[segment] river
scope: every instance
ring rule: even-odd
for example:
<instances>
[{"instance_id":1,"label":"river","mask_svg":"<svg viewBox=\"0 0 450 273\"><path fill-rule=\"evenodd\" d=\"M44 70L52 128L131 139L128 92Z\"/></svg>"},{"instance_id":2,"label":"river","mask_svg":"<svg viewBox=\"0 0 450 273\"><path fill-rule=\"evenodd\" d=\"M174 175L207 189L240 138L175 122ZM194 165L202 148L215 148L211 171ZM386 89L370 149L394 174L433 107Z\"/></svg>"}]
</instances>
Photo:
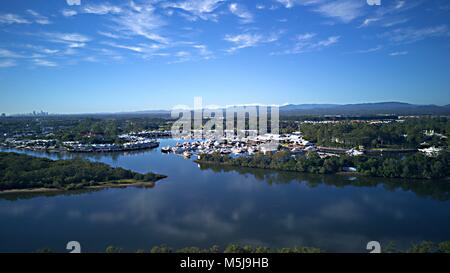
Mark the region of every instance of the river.
<instances>
[{"instance_id":1,"label":"river","mask_svg":"<svg viewBox=\"0 0 450 273\"><path fill-rule=\"evenodd\" d=\"M81 157L141 172L154 172L168 175L167 179L161 180L152 188L141 188L109 189L61 194L24 194L0 195L0 252L32 252L46 247L58 252L67 252L65 248L67 241L79 241L84 252L100 252L110 245L118 246L127 251L148 250L153 246L165 244L173 248L192 246L205 247L216 245L223 247L230 243L250 244L273 247L312 246L334 252L366 252L366 242L377 240L384 246L393 241L400 248L425 240L438 241L450 240L450 186L446 182L394 180L333 175L324 176L250 169L210 166L199 166L194 162L172 154L162 154L159 149L136 152L105 154L51 154L39 152L19 151L27 154L58 159ZM162 139L160 147L174 144L175 140Z\"/></svg>"}]
</instances>

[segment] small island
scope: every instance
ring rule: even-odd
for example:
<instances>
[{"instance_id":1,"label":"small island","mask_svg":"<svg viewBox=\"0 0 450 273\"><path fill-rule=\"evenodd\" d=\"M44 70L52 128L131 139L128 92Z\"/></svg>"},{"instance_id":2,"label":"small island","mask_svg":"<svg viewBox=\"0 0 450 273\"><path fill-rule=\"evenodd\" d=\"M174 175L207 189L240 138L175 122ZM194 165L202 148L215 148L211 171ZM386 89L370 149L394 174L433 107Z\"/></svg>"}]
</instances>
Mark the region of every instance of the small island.
<instances>
[{"instance_id":1,"label":"small island","mask_svg":"<svg viewBox=\"0 0 450 273\"><path fill-rule=\"evenodd\" d=\"M114 168L102 163L96 163L85 160L78 159L66 160L52 160L44 158L39 158L22 154L0 152L0 193L29 192L65 191L74 190L117 187L136 186L153 187L155 182L167 177L163 175L152 173L143 174L120 168Z\"/></svg>"}]
</instances>

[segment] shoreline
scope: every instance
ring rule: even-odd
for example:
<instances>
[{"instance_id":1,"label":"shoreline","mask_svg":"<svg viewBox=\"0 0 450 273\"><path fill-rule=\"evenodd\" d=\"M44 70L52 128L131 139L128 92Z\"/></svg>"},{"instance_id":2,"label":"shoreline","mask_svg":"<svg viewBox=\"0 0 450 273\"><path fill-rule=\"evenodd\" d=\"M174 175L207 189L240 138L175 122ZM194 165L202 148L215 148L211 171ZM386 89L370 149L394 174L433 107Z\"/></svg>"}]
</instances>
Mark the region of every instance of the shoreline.
<instances>
[{"instance_id":1,"label":"shoreline","mask_svg":"<svg viewBox=\"0 0 450 273\"><path fill-rule=\"evenodd\" d=\"M348 172L342 171L334 173L320 174L315 173L303 172L288 170L283 170L268 168L253 167L243 166L239 166L227 163L221 162L194 160L195 163L202 165L202 164L206 165L219 166L226 166L238 168L246 168L258 170L266 170L282 172L298 173L302 174L321 175L331 175L346 176L350 176L370 178L393 179L399 179L397 180L406 179L417 181L428 182L434 179L422 178L412 178L392 177L372 176L368 175L358 172ZM450 177L443 177L438 179L444 181L450 181Z\"/></svg>"},{"instance_id":2,"label":"shoreline","mask_svg":"<svg viewBox=\"0 0 450 273\"><path fill-rule=\"evenodd\" d=\"M82 188L76 189L69 189L47 188L40 188L18 189L0 190L0 195L28 193L68 193L77 190L93 190L113 188L141 187L142 188L151 188L155 186L157 181L158 181L168 177L166 176L154 181L146 182L142 181L128 182L120 181L122 182L105 182L105 184L96 185L92 186L87 186Z\"/></svg>"}]
</instances>

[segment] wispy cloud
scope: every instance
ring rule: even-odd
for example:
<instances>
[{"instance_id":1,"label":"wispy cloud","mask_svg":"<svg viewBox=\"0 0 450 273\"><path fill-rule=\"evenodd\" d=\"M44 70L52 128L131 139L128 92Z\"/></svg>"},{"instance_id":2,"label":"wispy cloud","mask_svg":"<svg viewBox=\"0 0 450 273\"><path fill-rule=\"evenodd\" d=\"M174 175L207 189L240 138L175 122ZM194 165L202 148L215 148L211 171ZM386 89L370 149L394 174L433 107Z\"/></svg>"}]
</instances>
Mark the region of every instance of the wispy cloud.
<instances>
[{"instance_id":1,"label":"wispy cloud","mask_svg":"<svg viewBox=\"0 0 450 273\"><path fill-rule=\"evenodd\" d=\"M126 4L121 6L113 5L107 2L99 4L90 4L83 7L77 11L75 10L63 10L62 14L67 17L74 16L80 13L99 15L111 15L106 18L114 23L109 28L116 31L99 32L99 34L107 37L116 39L129 37L132 36L141 36L151 40L166 44L168 40L157 33L159 28L166 24L160 15L155 14L155 8L152 3L155 1L150 1L147 3L137 4L133 1L131 1Z\"/></svg>"},{"instance_id":2,"label":"wispy cloud","mask_svg":"<svg viewBox=\"0 0 450 273\"><path fill-rule=\"evenodd\" d=\"M0 58L20 58L24 57L22 55L11 51L7 49L4 49L0 48Z\"/></svg>"},{"instance_id":3,"label":"wispy cloud","mask_svg":"<svg viewBox=\"0 0 450 273\"><path fill-rule=\"evenodd\" d=\"M380 34L379 37L386 38L393 43L400 44L408 44L416 42L430 38L443 37L450 37L450 31L446 25L442 25L438 26L421 28L414 28L410 27L406 28L400 28Z\"/></svg>"},{"instance_id":4,"label":"wispy cloud","mask_svg":"<svg viewBox=\"0 0 450 273\"><path fill-rule=\"evenodd\" d=\"M363 15L364 11L364 7L366 6L366 1L356 0L341 0L337 1L321 0L278 0L276 1L286 8L292 8L297 5L310 6L312 11L320 14L325 17L332 18L344 23L348 23L359 17Z\"/></svg>"},{"instance_id":5,"label":"wispy cloud","mask_svg":"<svg viewBox=\"0 0 450 273\"><path fill-rule=\"evenodd\" d=\"M150 4L138 6L132 2L131 9L124 10L119 16L112 19L116 24L116 28L124 35L128 35L141 36L153 41L161 43L168 43L168 39L162 36L157 33L160 28L165 25L165 23L160 16L155 13L155 8Z\"/></svg>"},{"instance_id":6,"label":"wispy cloud","mask_svg":"<svg viewBox=\"0 0 450 273\"><path fill-rule=\"evenodd\" d=\"M74 5L81 5L81 0L66 0L66 3L71 6Z\"/></svg>"},{"instance_id":7,"label":"wispy cloud","mask_svg":"<svg viewBox=\"0 0 450 273\"><path fill-rule=\"evenodd\" d=\"M50 67L54 67L58 66L58 64L54 62L48 60L42 59L35 59L33 60L35 65L42 66Z\"/></svg>"},{"instance_id":8,"label":"wispy cloud","mask_svg":"<svg viewBox=\"0 0 450 273\"><path fill-rule=\"evenodd\" d=\"M319 51L323 49L331 46L339 42L341 36L330 36L324 39L317 39L317 34L313 33L305 33L300 35L299 35L294 39L295 41L294 46L291 48L282 52L278 52L272 53L272 55L293 54L298 54L316 51Z\"/></svg>"},{"instance_id":9,"label":"wispy cloud","mask_svg":"<svg viewBox=\"0 0 450 273\"><path fill-rule=\"evenodd\" d=\"M118 35L110 32L98 31L98 35L99 34L108 38L115 39L117 39L124 38L120 35Z\"/></svg>"},{"instance_id":10,"label":"wispy cloud","mask_svg":"<svg viewBox=\"0 0 450 273\"><path fill-rule=\"evenodd\" d=\"M253 16L244 6L237 3L231 3L229 6L229 8L230 12L240 18L242 23L249 23L253 21Z\"/></svg>"},{"instance_id":11,"label":"wispy cloud","mask_svg":"<svg viewBox=\"0 0 450 273\"><path fill-rule=\"evenodd\" d=\"M47 41L57 43L61 43L67 45L67 47L72 48L80 48L85 47L87 43L92 40L90 38L84 35L77 33L69 33L49 32L39 34L41 35L46 38L47 38Z\"/></svg>"},{"instance_id":12,"label":"wispy cloud","mask_svg":"<svg viewBox=\"0 0 450 273\"><path fill-rule=\"evenodd\" d=\"M62 51L58 49L54 49L36 45L28 44L24 46L25 48L33 51L35 53L31 55L32 58L38 56L51 55L55 55L60 53L64 53Z\"/></svg>"},{"instance_id":13,"label":"wispy cloud","mask_svg":"<svg viewBox=\"0 0 450 273\"><path fill-rule=\"evenodd\" d=\"M6 14L0 14L0 24L8 24L6 25L15 24L28 24L32 23L28 20L24 18L19 15L15 14L8 13Z\"/></svg>"},{"instance_id":14,"label":"wispy cloud","mask_svg":"<svg viewBox=\"0 0 450 273\"><path fill-rule=\"evenodd\" d=\"M142 47L138 46L132 46L119 44L111 42L104 42L103 44L113 47L121 49L124 49L139 53L142 53L144 51Z\"/></svg>"},{"instance_id":15,"label":"wispy cloud","mask_svg":"<svg viewBox=\"0 0 450 273\"><path fill-rule=\"evenodd\" d=\"M373 23L378 21L382 19L375 17L372 18L366 18L359 27L359 28L366 27L367 27Z\"/></svg>"},{"instance_id":16,"label":"wispy cloud","mask_svg":"<svg viewBox=\"0 0 450 273\"><path fill-rule=\"evenodd\" d=\"M180 2L169 2L162 5L166 8L179 9L186 12L195 17L192 17L193 19L200 18L204 20L216 20L217 16L214 12L225 0L187 0Z\"/></svg>"},{"instance_id":17,"label":"wispy cloud","mask_svg":"<svg viewBox=\"0 0 450 273\"><path fill-rule=\"evenodd\" d=\"M423 3L423 1L410 1L396 0L391 2L385 3L378 8L374 14L364 20L360 27L367 27L373 25L378 25L384 27L390 27L408 22L410 19L403 14L407 11L417 7Z\"/></svg>"},{"instance_id":18,"label":"wispy cloud","mask_svg":"<svg viewBox=\"0 0 450 273\"><path fill-rule=\"evenodd\" d=\"M46 25L51 24L51 21L47 18L49 17L44 16L33 10L29 9L28 8L27 13L29 13L33 18L34 16L34 20L37 24Z\"/></svg>"},{"instance_id":19,"label":"wispy cloud","mask_svg":"<svg viewBox=\"0 0 450 273\"><path fill-rule=\"evenodd\" d=\"M295 6L296 5L310 5L319 4L324 2L324 0L275 0L286 8L291 8Z\"/></svg>"},{"instance_id":20,"label":"wispy cloud","mask_svg":"<svg viewBox=\"0 0 450 273\"><path fill-rule=\"evenodd\" d=\"M366 53L370 53L379 51L380 50L384 48L382 47L384 46L378 45L377 46L366 49L356 51L356 53L362 54Z\"/></svg>"},{"instance_id":21,"label":"wispy cloud","mask_svg":"<svg viewBox=\"0 0 450 273\"><path fill-rule=\"evenodd\" d=\"M82 12L89 14L105 15L106 14L117 14L121 12L122 12L122 8L108 3L103 3L101 4L91 4L87 5L82 8Z\"/></svg>"},{"instance_id":22,"label":"wispy cloud","mask_svg":"<svg viewBox=\"0 0 450 273\"><path fill-rule=\"evenodd\" d=\"M70 17L74 16L78 14L78 12L74 10L65 9L61 11L62 15L66 17Z\"/></svg>"},{"instance_id":23,"label":"wispy cloud","mask_svg":"<svg viewBox=\"0 0 450 273\"><path fill-rule=\"evenodd\" d=\"M389 56L395 57L396 56L401 56L409 54L409 52L407 51L398 51L400 52L395 52L389 53Z\"/></svg>"},{"instance_id":24,"label":"wispy cloud","mask_svg":"<svg viewBox=\"0 0 450 273\"><path fill-rule=\"evenodd\" d=\"M225 35L224 40L234 44L234 46L228 49L227 48L227 52L232 53L240 49L248 48L257 46L261 44L274 42L279 39L278 34L273 34L269 36L265 36L261 34L253 33L242 33L244 34L230 35Z\"/></svg>"},{"instance_id":25,"label":"wispy cloud","mask_svg":"<svg viewBox=\"0 0 450 273\"><path fill-rule=\"evenodd\" d=\"M17 64L15 60L0 60L0 68L7 68L16 66Z\"/></svg>"},{"instance_id":26,"label":"wispy cloud","mask_svg":"<svg viewBox=\"0 0 450 273\"><path fill-rule=\"evenodd\" d=\"M365 1L345 0L337 1L322 4L313 10L319 13L324 16L337 19L345 23L350 22L359 17L363 15L363 9L366 5Z\"/></svg>"},{"instance_id":27,"label":"wispy cloud","mask_svg":"<svg viewBox=\"0 0 450 273\"><path fill-rule=\"evenodd\" d=\"M214 58L214 54L210 51L206 45L200 44L197 44L193 45L193 49L194 47L197 51L198 50L199 55L204 59L209 59Z\"/></svg>"},{"instance_id":28,"label":"wispy cloud","mask_svg":"<svg viewBox=\"0 0 450 273\"><path fill-rule=\"evenodd\" d=\"M254 7L258 10L263 10L267 7L263 4L258 4Z\"/></svg>"},{"instance_id":29,"label":"wispy cloud","mask_svg":"<svg viewBox=\"0 0 450 273\"><path fill-rule=\"evenodd\" d=\"M70 17L74 16L78 14L78 12L72 9L63 9L61 12L62 15L66 17Z\"/></svg>"}]
</instances>

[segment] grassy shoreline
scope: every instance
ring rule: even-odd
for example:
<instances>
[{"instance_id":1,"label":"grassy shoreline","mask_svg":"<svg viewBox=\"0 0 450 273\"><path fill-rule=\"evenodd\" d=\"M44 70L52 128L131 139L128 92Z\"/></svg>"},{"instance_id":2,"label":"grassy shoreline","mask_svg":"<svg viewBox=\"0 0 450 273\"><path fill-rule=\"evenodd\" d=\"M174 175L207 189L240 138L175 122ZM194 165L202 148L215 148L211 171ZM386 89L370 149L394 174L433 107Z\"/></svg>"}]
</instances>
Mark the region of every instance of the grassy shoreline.
<instances>
[{"instance_id":1,"label":"grassy shoreline","mask_svg":"<svg viewBox=\"0 0 450 273\"><path fill-rule=\"evenodd\" d=\"M154 181L143 181L132 179L112 181L105 182L101 182L97 185L90 186L86 186L76 189L79 190L102 189L113 188L139 187L146 188L151 188L155 186L156 182L163 179L168 176L162 176L159 179ZM55 188L43 187L38 188L32 188L16 189L0 190L0 195L12 194L29 193L64 193L73 191L73 189Z\"/></svg>"}]
</instances>

